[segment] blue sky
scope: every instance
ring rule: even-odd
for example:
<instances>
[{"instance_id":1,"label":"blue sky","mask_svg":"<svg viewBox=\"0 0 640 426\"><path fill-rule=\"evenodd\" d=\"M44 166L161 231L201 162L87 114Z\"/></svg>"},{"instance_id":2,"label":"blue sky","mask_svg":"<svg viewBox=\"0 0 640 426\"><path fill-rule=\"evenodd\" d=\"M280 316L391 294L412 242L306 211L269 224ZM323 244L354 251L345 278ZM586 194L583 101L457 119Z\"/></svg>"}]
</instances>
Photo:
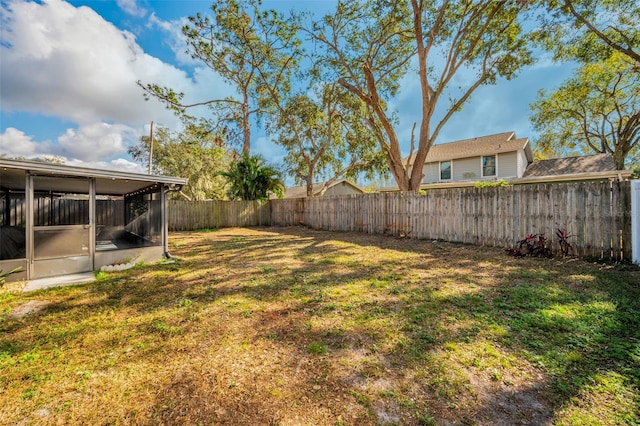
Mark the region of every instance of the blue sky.
<instances>
[{"instance_id":1,"label":"blue sky","mask_svg":"<svg viewBox=\"0 0 640 426\"><path fill-rule=\"evenodd\" d=\"M145 172L144 168L128 157L127 148L149 132L150 121L175 129L179 121L156 100L145 102L136 81L161 84L185 92L186 100L200 101L233 94L217 77L191 60L184 52L180 29L186 18L198 12L205 13L211 5L210 1L183 1L117 0L72 1L52 0L37 2L8 0L0 2L1 23L0 36L0 154L25 157L60 156L67 164ZM552 89L572 74L571 66L555 64L543 55L537 63L522 71L516 79L480 88L469 103L446 126L440 134L439 143L514 130L518 137L537 139L529 121L529 104L533 102L540 88ZM410 74L404 78L399 95L392 102L400 117L399 132L404 153L408 155L410 130L419 117L420 105L418 80ZM330 0L264 0L263 5L284 11L306 9L321 14L331 11L335 3ZM285 153L257 129L253 134L252 151L276 163Z\"/></svg>"}]
</instances>

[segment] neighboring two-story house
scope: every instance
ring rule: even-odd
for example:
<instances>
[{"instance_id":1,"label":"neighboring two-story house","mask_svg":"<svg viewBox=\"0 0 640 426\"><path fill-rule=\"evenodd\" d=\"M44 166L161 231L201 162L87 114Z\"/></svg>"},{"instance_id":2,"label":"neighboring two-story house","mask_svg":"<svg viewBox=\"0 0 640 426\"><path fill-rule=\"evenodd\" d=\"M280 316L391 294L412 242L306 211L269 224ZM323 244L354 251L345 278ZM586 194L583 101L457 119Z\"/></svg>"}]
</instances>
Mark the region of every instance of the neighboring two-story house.
<instances>
[{"instance_id":1,"label":"neighboring two-story house","mask_svg":"<svg viewBox=\"0 0 640 426\"><path fill-rule=\"evenodd\" d=\"M511 184L596 180L624 180L630 178L632 171L624 171L616 170L612 154L600 154L534 161L531 144L528 138L517 138L514 131L434 145L429 151L423 167L423 176L421 189L474 186L477 182L503 180ZM345 180L333 183L323 195L327 196L342 194L361 193L365 191ZM284 198L297 198L306 196L306 189L302 187L288 188ZM398 191L398 187L384 187L375 189L383 192ZM314 195L318 195L323 185L318 183L314 187ZM409 168L413 166L415 154L408 161Z\"/></svg>"},{"instance_id":2,"label":"neighboring two-story house","mask_svg":"<svg viewBox=\"0 0 640 426\"><path fill-rule=\"evenodd\" d=\"M435 145L430 149L423 167L423 178L421 188L474 186L476 182L504 180L512 184L588 180L614 179L619 180L629 179L633 172L616 170L612 154L603 154L534 161L531 144L528 138L517 138L514 131ZM415 155L408 161L411 168ZM385 192L394 188L379 188Z\"/></svg>"},{"instance_id":3,"label":"neighboring two-story house","mask_svg":"<svg viewBox=\"0 0 640 426\"><path fill-rule=\"evenodd\" d=\"M423 167L423 184L441 183L467 181L473 182L485 180L510 179L523 177L527 166L534 161L530 143L528 138L516 138L515 131L435 145L430 149Z\"/></svg>"}]
</instances>

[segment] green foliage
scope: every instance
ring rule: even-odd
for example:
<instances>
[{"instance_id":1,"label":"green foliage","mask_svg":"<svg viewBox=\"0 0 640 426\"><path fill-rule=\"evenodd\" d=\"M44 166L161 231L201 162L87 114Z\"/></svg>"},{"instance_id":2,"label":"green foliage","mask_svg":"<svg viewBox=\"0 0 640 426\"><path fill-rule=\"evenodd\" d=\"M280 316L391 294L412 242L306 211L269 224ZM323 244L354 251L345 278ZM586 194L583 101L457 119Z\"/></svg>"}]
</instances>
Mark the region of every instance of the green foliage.
<instances>
[{"instance_id":1,"label":"green foliage","mask_svg":"<svg viewBox=\"0 0 640 426\"><path fill-rule=\"evenodd\" d=\"M275 12L262 10L260 0L222 0L214 3L211 8L213 19L199 13L189 19L189 23L182 28L187 46L187 52L195 59L219 75L237 91L237 96L205 100L191 104L183 103L184 93L156 84L137 83L144 89L146 99L153 97L163 102L179 116L188 117L187 109L205 105L211 108L216 121L229 125L230 140L241 134L243 152L250 152L251 127L250 122L253 116L268 113L271 97L279 94L264 89L275 84L286 90L297 64L300 42L295 36L295 20L286 20Z\"/></svg>"},{"instance_id":2,"label":"green foliage","mask_svg":"<svg viewBox=\"0 0 640 426\"><path fill-rule=\"evenodd\" d=\"M640 64L640 31L638 25L640 18L640 4L635 0L544 0L540 2L543 8L539 16L540 25L534 33L534 40L553 53L556 60L577 60L583 63L587 63L604 60L610 57L615 51L624 55L630 60Z\"/></svg>"},{"instance_id":3,"label":"green foliage","mask_svg":"<svg viewBox=\"0 0 640 426\"><path fill-rule=\"evenodd\" d=\"M313 342L308 345L307 349L308 353L312 354L321 355L325 354L327 352L327 348L326 345L320 342Z\"/></svg>"},{"instance_id":4,"label":"green foliage","mask_svg":"<svg viewBox=\"0 0 640 426\"><path fill-rule=\"evenodd\" d=\"M4 286L6 282L6 278L11 275L20 272L22 269L22 267L17 267L5 273L0 268L0 287Z\"/></svg>"},{"instance_id":5,"label":"green foliage","mask_svg":"<svg viewBox=\"0 0 640 426\"><path fill-rule=\"evenodd\" d=\"M617 169L624 169L627 157L637 155L640 138L640 98L637 91L640 86L640 74L631 60L621 53L615 52L608 59L599 62L584 64L576 72L574 77L566 81L553 93L540 92L538 99L531 107L533 111L532 121L535 128L541 135L535 146L544 157L557 157L568 154L612 153Z\"/></svg>"},{"instance_id":6,"label":"green foliage","mask_svg":"<svg viewBox=\"0 0 640 426\"><path fill-rule=\"evenodd\" d=\"M313 184L320 178L327 181L334 181L342 177L354 179L362 172L368 177L385 168L384 154L377 149L375 139L366 125L366 107L363 102L336 83L327 83L317 82L310 93L298 94L290 97L281 108L277 119L269 129L271 133L277 136L277 142L287 150L285 163L297 182L306 184L308 196L314 193Z\"/></svg>"},{"instance_id":7,"label":"green foliage","mask_svg":"<svg viewBox=\"0 0 640 426\"><path fill-rule=\"evenodd\" d=\"M541 92L538 101L532 105L534 126L541 134L541 139L537 144L537 157L545 158L588 153L613 153L617 169L622 169L638 155L638 135L640 128L640 118L637 91L640 68L640 31L637 24L640 20L640 6L636 0L542 0L541 4L545 8L539 16L540 27L534 33L534 40L554 54L554 59L560 61L577 61L581 64L574 78L568 80L554 93Z\"/></svg>"},{"instance_id":8,"label":"green foliage","mask_svg":"<svg viewBox=\"0 0 640 426\"><path fill-rule=\"evenodd\" d=\"M510 186L510 184L503 179L500 179L496 181L491 181L487 180L483 181L477 181L475 182L475 186L476 188L497 187L501 187Z\"/></svg>"},{"instance_id":9,"label":"green foliage","mask_svg":"<svg viewBox=\"0 0 640 426\"><path fill-rule=\"evenodd\" d=\"M325 17L308 30L312 38L323 51L318 53L328 68L325 79L335 80L365 103L367 124L385 157L400 191L418 190L421 180L422 168L407 165L401 153L399 139L396 128L398 120L391 106L398 92L400 81L410 69L411 62L417 58L418 74L423 105L416 150L415 163L422 164L442 128L455 113L460 111L475 90L482 84L493 84L500 78L512 79L521 66L531 63L531 57L519 23L522 10L518 2L487 0L470 2L465 0L443 2L371 1L340 1L335 12ZM457 74L465 70L472 77L462 85L452 84ZM412 148L416 145L412 134Z\"/></svg>"},{"instance_id":10,"label":"green foliage","mask_svg":"<svg viewBox=\"0 0 640 426\"><path fill-rule=\"evenodd\" d=\"M274 194L280 198L282 198L284 191L284 184L280 172L271 166L265 165L262 157L258 155L253 156L243 153L238 161L232 163L228 171L219 173L228 180L230 187L227 194L231 199L254 200L264 200L268 199L270 194Z\"/></svg>"},{"instance_id":11,"label":"green foliage","mask_svg":"<svg viewBox=\"0 0 640 426\"><path fill-rule=\"evenodd\" d=\"M211 130L203 123L196 124L189 122L182 133L173 132L165 128L159 128L155 133L153 143L152 169L154 173L159 174L184 177L188 179L188 183L182 190L180 194L190 200L220 199L225 197L225 179L219 176L220 171L226 169L231 160L231 156L225 144L225 133ZM129 152L134 159L144 164L148 164L149 158L150 141L149 137L143 137L138 144L130 148Z\"/></svg>"}]
</instances>

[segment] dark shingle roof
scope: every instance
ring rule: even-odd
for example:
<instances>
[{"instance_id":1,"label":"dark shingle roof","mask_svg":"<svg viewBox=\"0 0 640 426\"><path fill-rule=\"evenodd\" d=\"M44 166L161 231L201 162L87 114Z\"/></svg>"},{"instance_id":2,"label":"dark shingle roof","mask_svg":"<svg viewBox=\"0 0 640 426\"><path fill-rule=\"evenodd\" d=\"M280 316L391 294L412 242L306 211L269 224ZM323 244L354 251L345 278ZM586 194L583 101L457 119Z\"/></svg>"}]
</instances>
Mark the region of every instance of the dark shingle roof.
<instances>
[{"instance_id":1,"label":"dark shingle roof","mask_svg":"<svg viewBox=\"0 0 640 426\"><path fill-rule=\"evenodd\" d=\"M561 158L546 160L537 160L528 166L523 177L549 176L569 174L603 172L616 170L614 159L611 154L595 154L597 155Z\"/></svg>"}]
</instances>

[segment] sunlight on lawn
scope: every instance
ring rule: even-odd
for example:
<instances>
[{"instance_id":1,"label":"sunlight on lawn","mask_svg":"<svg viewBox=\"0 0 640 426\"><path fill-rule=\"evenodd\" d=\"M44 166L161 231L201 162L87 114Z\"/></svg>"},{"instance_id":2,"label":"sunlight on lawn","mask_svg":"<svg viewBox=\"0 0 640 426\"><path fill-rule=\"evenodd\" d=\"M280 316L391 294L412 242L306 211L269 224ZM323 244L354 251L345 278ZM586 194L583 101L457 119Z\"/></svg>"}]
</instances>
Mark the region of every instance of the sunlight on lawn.
<instances>
[{"instance_id":1,"label":"sunlight on lawn","mask_svg":"<svg viewBox=\"0 0 640 426\"><path fill-rule=\"evenodd\" d=\"M99 274L94 284L23 294L10 286L0 291L0 417L4 423L49 424L195 424L199 423L357 425L400 424L634 424L640 383L640 277L636 271L617 271L574 260L516 259L506 256L502 250L350 233L328 233L299 228L271 228L171 234L171 249L177 263L139 266L126 271ZM40 309L24 316L12 315L29 302Z\"/></svg>"}]
</instances>

